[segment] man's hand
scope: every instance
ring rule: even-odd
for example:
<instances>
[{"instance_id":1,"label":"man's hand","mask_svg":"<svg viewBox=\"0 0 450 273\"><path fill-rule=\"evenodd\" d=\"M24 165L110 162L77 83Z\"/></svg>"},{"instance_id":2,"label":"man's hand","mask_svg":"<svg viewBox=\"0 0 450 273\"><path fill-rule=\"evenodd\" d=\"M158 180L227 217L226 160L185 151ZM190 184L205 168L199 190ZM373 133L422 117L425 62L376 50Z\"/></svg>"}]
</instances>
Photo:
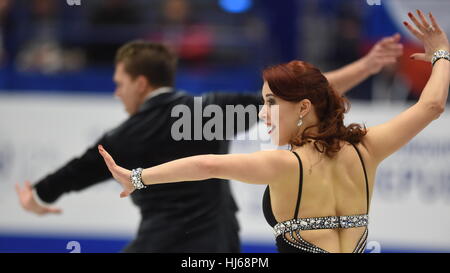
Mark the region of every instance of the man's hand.
<instances>
[{"instance_id":1,"label":"man's hand","mask_svg":"<svg viewBox=\"0 0 450 273\"><path fill-rule=\"evenodd\" d=\"M18 195L21 206L26 210L30 212L32 212L38 215L43 215L51 213L55 214L59 214L62 213L61 209L44 206L40 205L35 199L33 195L33 189L30 182L26 181L24 186L23 188L17 183L15 187Z\"/></svg>"},{"instance_id":2,"label":"man's hand","mask_svg":"<svg viewBox=\"0 0 450 273\"><path fill-rule=\"evenodd\" d=\"M368 72L372 75L379 73L383 67L396 63L398 58L403 54L403 45L399 43L401 38L400 34L397 34L384 38L375 44L367 55L363 57L363 61Z\"/></svg>"},{"instance_id":3,"label":"man's hand","mask_svg":"<svg viewBox=\"0 0 450 273\"><path fill-rule=\"evenodd\" d=\"M401 36L398 34L397 34L384 38L375 44L367 55L350 64L336 70L325 73L323 74L338 93L338 94L343 95L354 87L373 75L378 73L386 66L396 63L398 58L403 54L403 45L399 43Z\"/></svg>"}]
</instances>

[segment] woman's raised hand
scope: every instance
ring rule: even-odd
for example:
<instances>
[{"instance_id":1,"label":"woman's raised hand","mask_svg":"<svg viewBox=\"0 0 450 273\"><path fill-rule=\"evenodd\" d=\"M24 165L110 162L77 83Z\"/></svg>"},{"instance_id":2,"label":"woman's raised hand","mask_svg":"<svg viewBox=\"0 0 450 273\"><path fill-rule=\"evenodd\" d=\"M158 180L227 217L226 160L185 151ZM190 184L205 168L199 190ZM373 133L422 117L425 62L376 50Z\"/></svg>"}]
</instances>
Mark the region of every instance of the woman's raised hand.
<instances>
[{"instance_id":1,"label":"woman's raised hand","mask_svg":"<svg viewBox=\"0 0 450 273\"><path fill-rule=\"evenodd\" d=\"M130 179L131 173L131 171L117 165L111 155L104 149L102 145L97 146L102 157L103 157L106 164L113 177L122 185L123 189L122 193L120 195L121 199L122 198L129 196L135 189Z\"/></svg>"},{"instance_id":2,"label":"woman's raised hand","mask_svg":"<svg viewBox=\"0 0 450 273\"><path fill-rule=\"evenodd\" d=\"M412 34L420 40L423 44L425 49L425 53L418 53L411 55L411 59L426 61L430 63L434 53L439 50L444 50L449 51L450 49L449 42L446 34L441 28L434 17L431 12L428 14L430 22L429 22L423 12L419 10L417 10L418 19L413 13L409 12L408 15L416 27L412 26L412 25L405 21L404 24Z\"/></svg>"}]
</instances>

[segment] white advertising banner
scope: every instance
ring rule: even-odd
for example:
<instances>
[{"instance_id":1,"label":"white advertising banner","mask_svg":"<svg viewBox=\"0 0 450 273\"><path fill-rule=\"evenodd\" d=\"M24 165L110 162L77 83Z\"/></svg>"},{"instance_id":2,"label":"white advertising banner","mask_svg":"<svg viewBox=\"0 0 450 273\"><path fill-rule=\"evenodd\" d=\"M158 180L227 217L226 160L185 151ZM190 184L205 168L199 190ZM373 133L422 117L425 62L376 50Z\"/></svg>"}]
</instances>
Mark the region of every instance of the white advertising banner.
<instances>
[{"instance_id":1,"label":"white advertising banner","mask_svg":"<svg viewBox=\"0 0 450 273\"><path fill-rule=\"evenodd\" d=\"M61 166L72 158L81 154L104 132L127 118L120 102L108 96L72 96L32 94L28 95L15 95L1 94L0 99L0 232L11 233L64 235L69 234L96 236L112 236L132 238L137 228L139 217L138 211L128 199L119 199L120 186L112 180L79 192L63 196L55 205L63 210L61 215L36 216L21 209L14 187L15 182L22 183L26 180L33 182ZM404 249L424 249L442 251L450 251L450 141L450 113L444 113L409 144L383 162L378 170L370 213L369 241L381 247ZM240 209L239 215L242 242L261 244L274 244L274 239L271 229L263 217L261 203L265 186L256 186L233 181L231 185ZM362 122L368 127L383 123L406 109L407 105L389 104L365 104L354 102L345 122ZM255 141L239 141L232 142L231 153L246 153L260 150L262 146Z\"/></svg>"}]
</instances>

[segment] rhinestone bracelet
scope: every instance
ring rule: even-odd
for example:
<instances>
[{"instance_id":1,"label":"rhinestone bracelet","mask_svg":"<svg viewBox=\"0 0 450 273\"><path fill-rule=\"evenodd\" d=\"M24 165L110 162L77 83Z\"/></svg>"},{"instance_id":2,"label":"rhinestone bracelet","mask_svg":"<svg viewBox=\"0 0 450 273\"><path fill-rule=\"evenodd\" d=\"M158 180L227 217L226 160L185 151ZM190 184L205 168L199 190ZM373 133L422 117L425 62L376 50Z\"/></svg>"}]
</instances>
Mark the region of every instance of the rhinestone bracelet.
<instances>
[{"instance_id":1,"label":"rhinestone bracelet","mask_svg":"<svg viewBox=\"0 0 450 273\"><path fill-rule=\"evenodd\" d=\"M139 190L142 189L146 188L147 186L143 184L141 175L143 170L142 168L136 168L138 169L133 169L131 172L130 180L135 189Z\"/></svg>"},{"instance_id":2,"label":"rhinestone bracelet","mask_svg":"<svg viewBox=\"0 0 450 273\"><path fill-rule=\"evenodd\" d=\"M435 63L440 59L445 59L449 61L450 61L450 53L448 51L444 50L438 50L433 54L432 61L432 63L433 67Z\"/></svg>"}]
</instances>

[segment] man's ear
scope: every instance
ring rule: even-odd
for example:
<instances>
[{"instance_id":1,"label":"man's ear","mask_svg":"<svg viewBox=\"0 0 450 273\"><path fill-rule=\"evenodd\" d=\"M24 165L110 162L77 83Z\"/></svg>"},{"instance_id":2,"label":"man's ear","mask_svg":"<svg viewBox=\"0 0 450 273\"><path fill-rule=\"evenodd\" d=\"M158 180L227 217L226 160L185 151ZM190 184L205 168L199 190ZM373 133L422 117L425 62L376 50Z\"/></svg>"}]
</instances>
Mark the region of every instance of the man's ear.
<instances>
[{"instance_id":1,"label":"man's ear","mask_svg":"<svg viewBox=\"0 0 450 273\"><path fill-rule=\"evenodd\" d=\"M138 92L143 93L144 93L148 90L149 86L149 83L146 77L142 75L139 75L136 80L137 82Z\"/></svg>"}]
</instances>

